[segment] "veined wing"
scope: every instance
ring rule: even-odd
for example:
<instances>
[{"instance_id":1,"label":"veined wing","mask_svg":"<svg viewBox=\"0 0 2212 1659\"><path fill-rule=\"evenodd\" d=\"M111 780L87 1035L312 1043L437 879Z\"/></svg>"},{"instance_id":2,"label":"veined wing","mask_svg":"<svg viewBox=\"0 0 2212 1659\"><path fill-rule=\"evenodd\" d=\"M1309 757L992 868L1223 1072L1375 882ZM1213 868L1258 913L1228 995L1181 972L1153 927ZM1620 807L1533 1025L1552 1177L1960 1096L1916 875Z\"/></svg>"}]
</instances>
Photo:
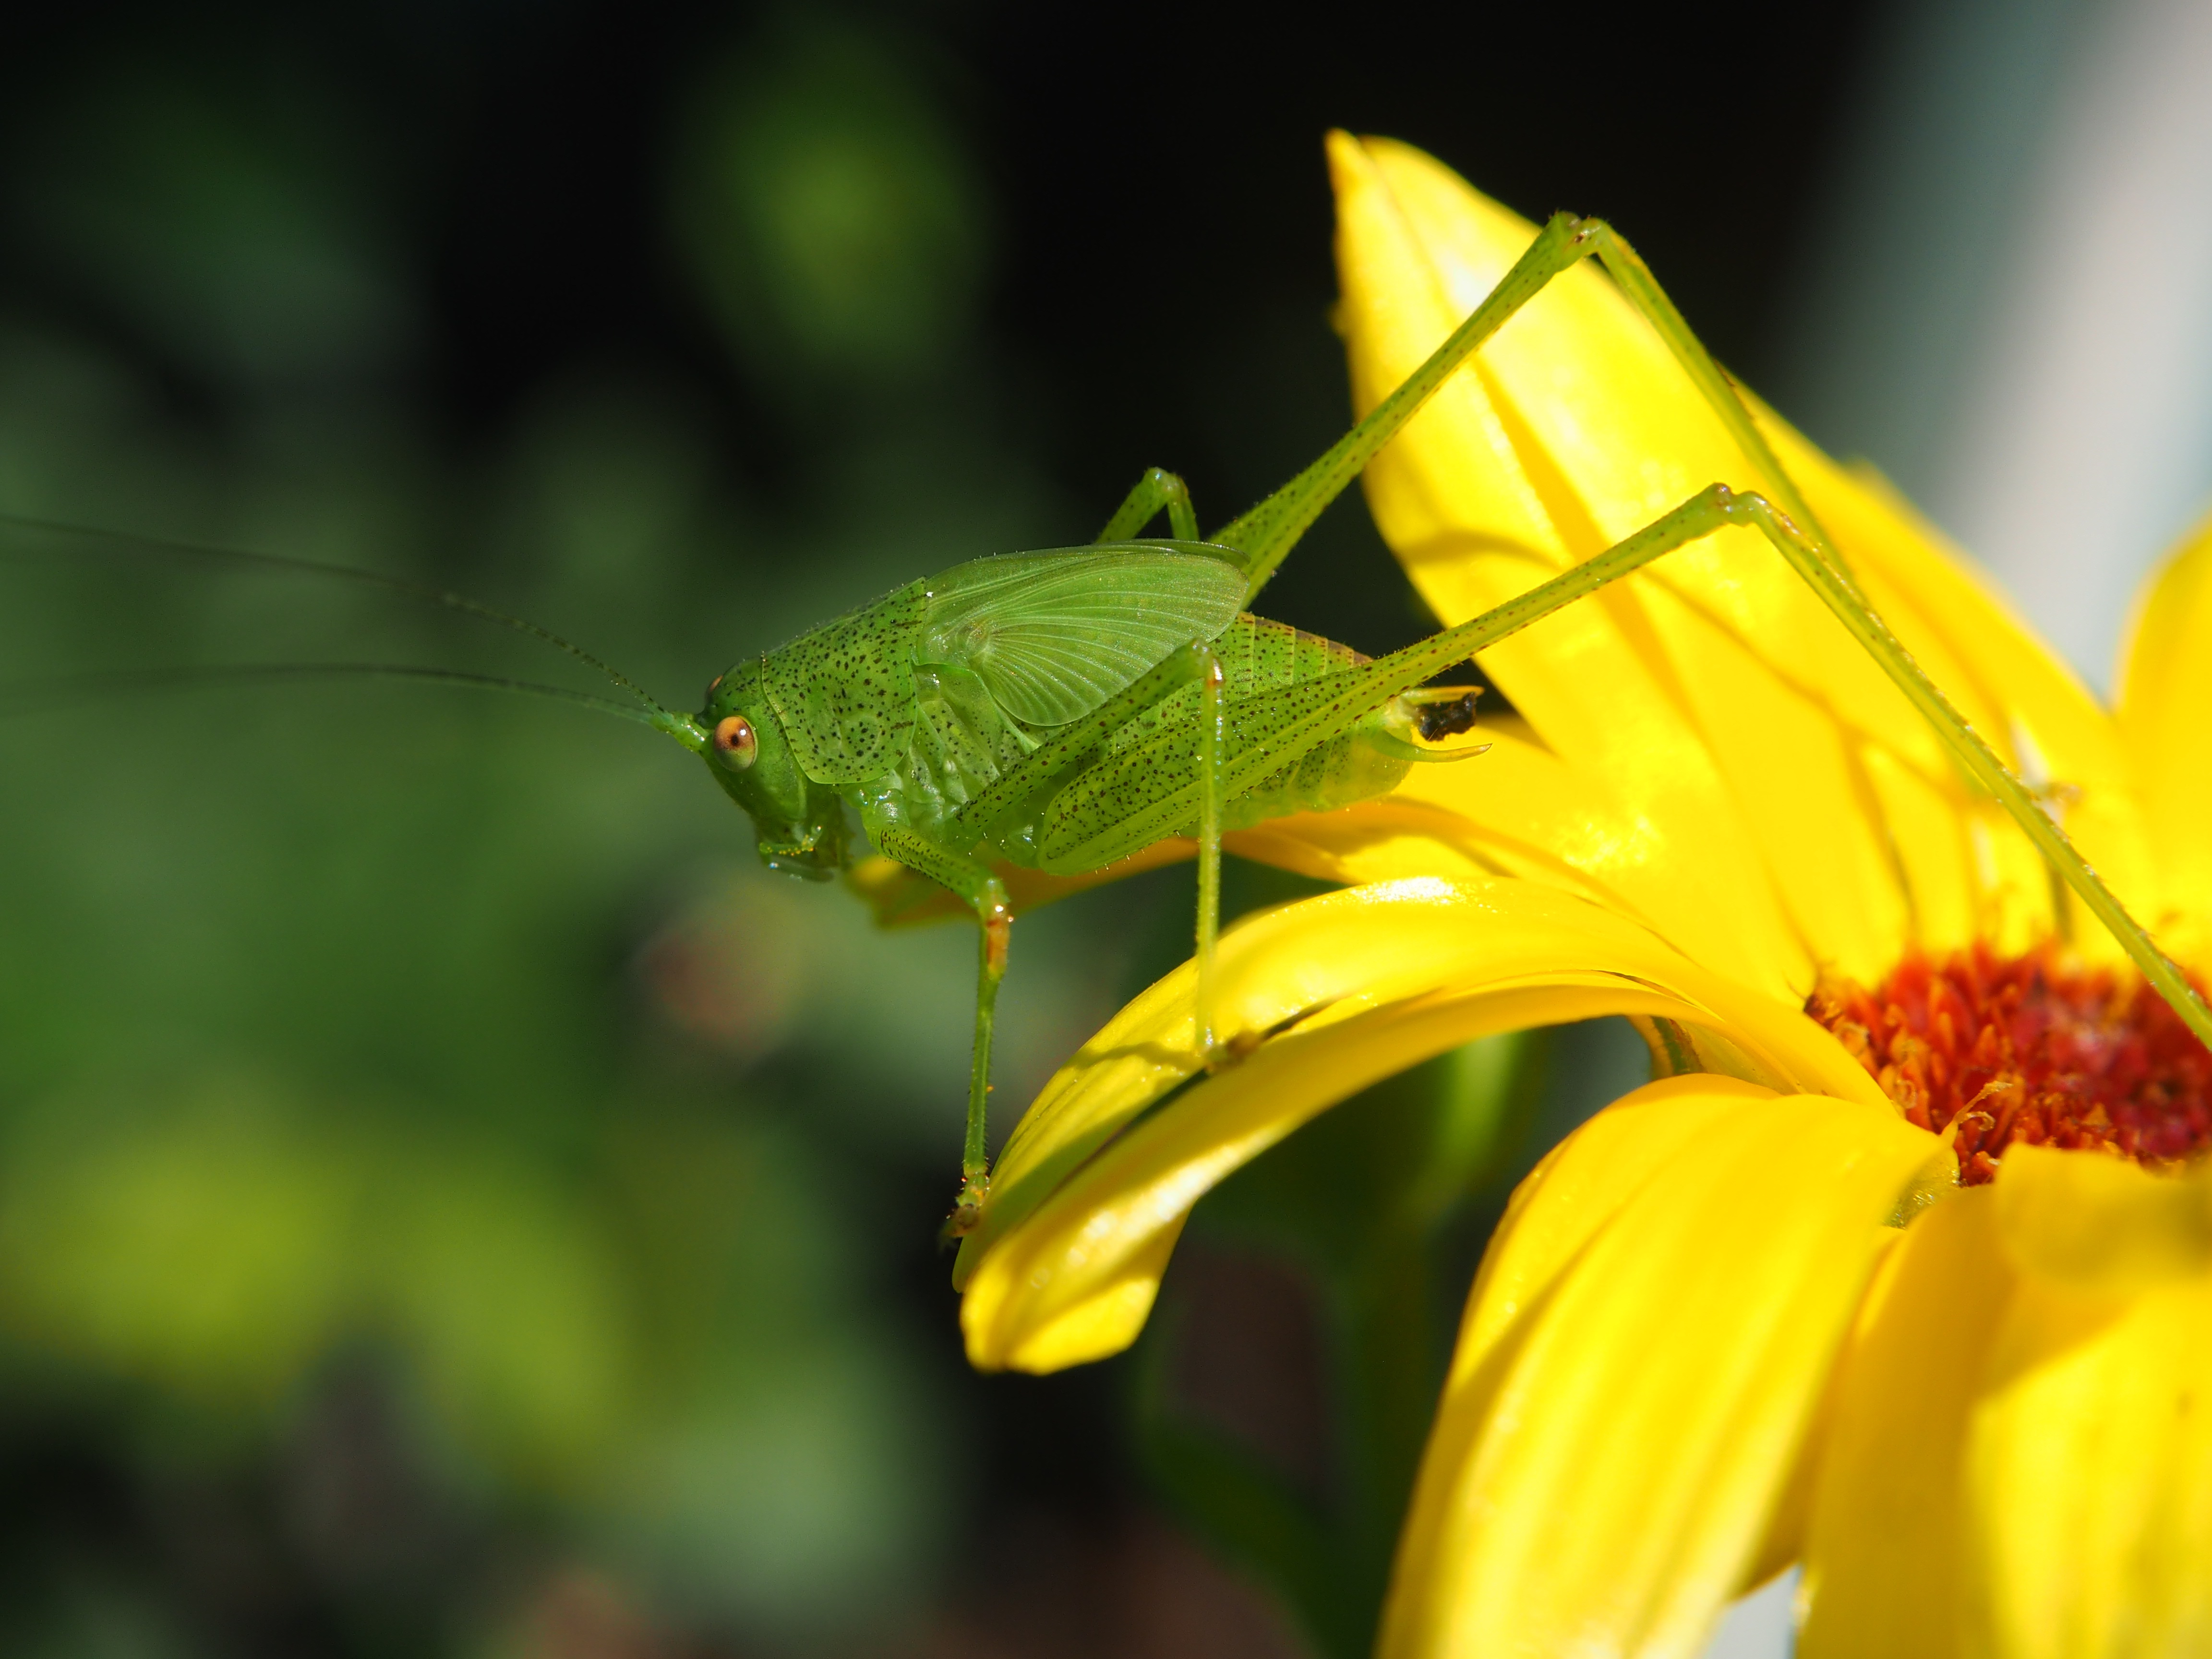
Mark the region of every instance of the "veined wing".
<instances>
[{"instance_id":1,"label":"veined wing","mask_svg":"<svg viewBox=\"0 0 2212 1659\"><path fill-rule=\"evenodd\" d=\"M1243 605L1246 577L1228 558L1155 544L1119 544L983 559L956 567L930 581L919 661L953 664L975 672L1005 711L1030 726L1065 725L1093 710L1182 645L1196 638L1213 639L1227 628Z\"/></svg>"}]
</instances>

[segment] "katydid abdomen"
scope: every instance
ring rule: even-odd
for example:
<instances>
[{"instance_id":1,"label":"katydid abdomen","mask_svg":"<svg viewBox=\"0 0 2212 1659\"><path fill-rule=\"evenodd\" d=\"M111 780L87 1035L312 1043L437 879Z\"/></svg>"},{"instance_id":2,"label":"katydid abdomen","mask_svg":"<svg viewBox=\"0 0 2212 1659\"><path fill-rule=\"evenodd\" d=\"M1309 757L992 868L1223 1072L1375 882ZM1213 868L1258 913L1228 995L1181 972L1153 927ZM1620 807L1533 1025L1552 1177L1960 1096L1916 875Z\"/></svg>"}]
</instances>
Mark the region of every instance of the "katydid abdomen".
<instances>
[{"instance_id":1,"label":"katydid abdomen","mask_svg":"<svg viewBox=\"0 0 2212 1659\"><path fill-rule=\"evenodd\" d=\"M1198 781L1200 687L1183 687L1115 732L1103 754L1053 804L1029 847L1002 847L1007 856L1054 874L1078 874L1136 853L1160 836L1158 829L1137 828L1138 808ZM1385 794L1402 781L1418 755L1407 738L1413 716L1402 700L1395 698L1346 731L1299 753L1246 789L1229 794L1223 803L1223 829L1243 829L1291 814L1349 806ZM1283 692L1365 665L1370 659L1349 647L1269 619L1242 612L1212 644L1223 671L1230 751L1267 742ZM1196 815L1169 833L1196 834Z\"/></svg>"},{"instance_id":2,"label":"katydid abdomen","mask_svg":"<svg viewBox=\"0 0 2212 1659\"><path fill-rule=\"evenodd\" d=\"M1079 873L1141 849L1115 836L1121 796L1155 798L1164 781L1195 781L1201 689L1193 684L1173 692L1115 731L1082 775L1085 782L1121 775L1122 788L1082 790L1079 808L989 839L991 848L1009 861L1054 873ZM916 714L907 753L890 779L912 824L939 824L980 796L1048 731L1017 721L994 705L978 677L953 666L918 664ZM1225 802L1224 827L1239 830L1293 813L1350 805L1385 793L1403 779L1413 761L1392 731L1408 719L1394 703ZM1366 663L1370 659L1346 646L1271 620L1240 612L1211 644L1220 660L1231 732L1249 722L1263 729L1271 693ZM1195 817L1179 833L1195 834Z\"/></svg>"}]
</instances>

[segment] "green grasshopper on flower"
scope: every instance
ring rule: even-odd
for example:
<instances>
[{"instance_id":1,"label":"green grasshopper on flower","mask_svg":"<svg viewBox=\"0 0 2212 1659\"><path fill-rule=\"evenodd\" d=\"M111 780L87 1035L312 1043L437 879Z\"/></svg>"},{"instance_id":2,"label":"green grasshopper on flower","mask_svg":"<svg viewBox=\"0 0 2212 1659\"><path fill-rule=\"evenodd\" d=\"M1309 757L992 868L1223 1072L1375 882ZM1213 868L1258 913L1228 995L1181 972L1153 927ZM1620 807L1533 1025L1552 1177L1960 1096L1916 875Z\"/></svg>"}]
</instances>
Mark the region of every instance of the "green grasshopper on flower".
<instances>
[{"instance_id":1,"label":"green grasshopper on flower","mask_svg":"<svg viewBox=\"0 0 2212 1659\"><path fill-rule=\"evenodd\" d=\"M1554 216L1494 290L1416 372L1312 465L1239 519L1202 538L1184 483L1161 469L1146 472L1091 546L981 559L915 581L719 675L697 716L672 714L621 674L543 629L449 593L417 594L538 636L586 660L636 701L584 700L651 725L702 757L719 784L752 818L762 857L773 868L822 879L852 863L851 821L882 854L949 889L980 923L980 966L961 1183L948 1231L970 1231L988 1190L986 1120L994 997L1006 965L1012 915L1002 866L1069 877L1093 873L1178 835L1198 842L1198 1040L1212 1060L1234 1060L1210 1028L1207 983L1218 927L1221 835L1291 813L1346 806L1389 792L1415 763L1479 755L1482 744L1437 745L1472 728L1474 691L1424 683L1563 606L1675 550L1733 524L1757 526L1921 710L1966 770L1998 799L2201 1038L2212 1047L2212 1013L1874 612L1733 389L1633 251L1603 222ZM1462 364L1551 280L1594 253L1662 337L1740 444L1765 495L1713 484L1612 548L1504 605L1379 659L1252 615L1247 609L1309 526ZM1174 539L1132 539L1164 511Z\"/></svg>"}]
</instances>

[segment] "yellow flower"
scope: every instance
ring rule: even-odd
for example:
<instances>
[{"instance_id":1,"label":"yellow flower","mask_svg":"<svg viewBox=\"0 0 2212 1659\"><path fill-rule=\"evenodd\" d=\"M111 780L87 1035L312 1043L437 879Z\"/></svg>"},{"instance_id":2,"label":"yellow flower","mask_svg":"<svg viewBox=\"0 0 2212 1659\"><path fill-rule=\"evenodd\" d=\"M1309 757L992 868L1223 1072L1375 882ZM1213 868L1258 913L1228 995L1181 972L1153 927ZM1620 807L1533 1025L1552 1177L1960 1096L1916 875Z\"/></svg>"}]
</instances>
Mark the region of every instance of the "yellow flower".
<instances>
[{"instance_id":1,"label":"yellow flower","mask_svg":"<svg viewBox=\"0 0 2212 1659\"><path fill-rule=\"evenodd\" d=\"M1222 942L1217 1027L1246 1036L1243 1063L1200 1076L1188 967L1136 1000L1051 1081L1013 1133L957 1269L970 1357L979 1366L1047 1370L1115 1352L1137 1333L1190 1206L1229 1172L1364 1084L1488 1032L1618 1012L1640 1022L1661 1076L1571 1135L1517 1191L1474 1285L1401 1547L1380 1648L1385 1655L1695 1653L1729 1599L1794 1559L1804 1562L1804 1655L2179 1653L2212 1651L2212 1060L2122 968L2117 948L2053 883L2017 827L1972 791L1902 696L1754 535L1726 531L1487 653L1483 667L1515 707L1484 761L1422 769L1389 801L1253 831L1242 850L1354 884L1247 921ZM1756 405L1757 419L1884 617L2011 766L2046 787L2076 844L2185 963L2212 957L2212 533L2154 580L2130 643L2118 714L2106 713L1880 480L1846 473ZM1508 325L1368 471L1375 516L1438 617L1456 623L1593 554L1711 482L1761 483L1650 327L1587 265L1571 271ZM1502 275L1534 230L1414 150L1334 137L1344 329L1362 409L1401 380Z\"/></svg>"}]
</instances>

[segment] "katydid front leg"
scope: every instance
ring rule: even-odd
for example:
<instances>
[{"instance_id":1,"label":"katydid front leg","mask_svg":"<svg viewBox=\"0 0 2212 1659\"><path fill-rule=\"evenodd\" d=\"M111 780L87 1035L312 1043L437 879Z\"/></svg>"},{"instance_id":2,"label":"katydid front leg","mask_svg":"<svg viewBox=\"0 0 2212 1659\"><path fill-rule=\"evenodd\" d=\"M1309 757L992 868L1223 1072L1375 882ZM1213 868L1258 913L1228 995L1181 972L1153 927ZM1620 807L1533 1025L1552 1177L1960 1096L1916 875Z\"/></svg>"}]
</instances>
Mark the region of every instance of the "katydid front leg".
<instances>
[{"instance_id":1,"label":"katydid front leg","mask_svg":"<svg viewBox=\"0 0 2212 1659\"><path fill-rule=\"evenodd\" d=\"M1006 969L1010 944L1012 911L1005 888L988 864L951 850L902 824L863 817L871 841L885 856L930 877L958 896L975 912L979 926L978 979L969 1089L963 1143L961 1185L945 1230L957 1237L974 1229L988 1188L988 1099L996 994Z\"/></svg>"}]
</instances>

